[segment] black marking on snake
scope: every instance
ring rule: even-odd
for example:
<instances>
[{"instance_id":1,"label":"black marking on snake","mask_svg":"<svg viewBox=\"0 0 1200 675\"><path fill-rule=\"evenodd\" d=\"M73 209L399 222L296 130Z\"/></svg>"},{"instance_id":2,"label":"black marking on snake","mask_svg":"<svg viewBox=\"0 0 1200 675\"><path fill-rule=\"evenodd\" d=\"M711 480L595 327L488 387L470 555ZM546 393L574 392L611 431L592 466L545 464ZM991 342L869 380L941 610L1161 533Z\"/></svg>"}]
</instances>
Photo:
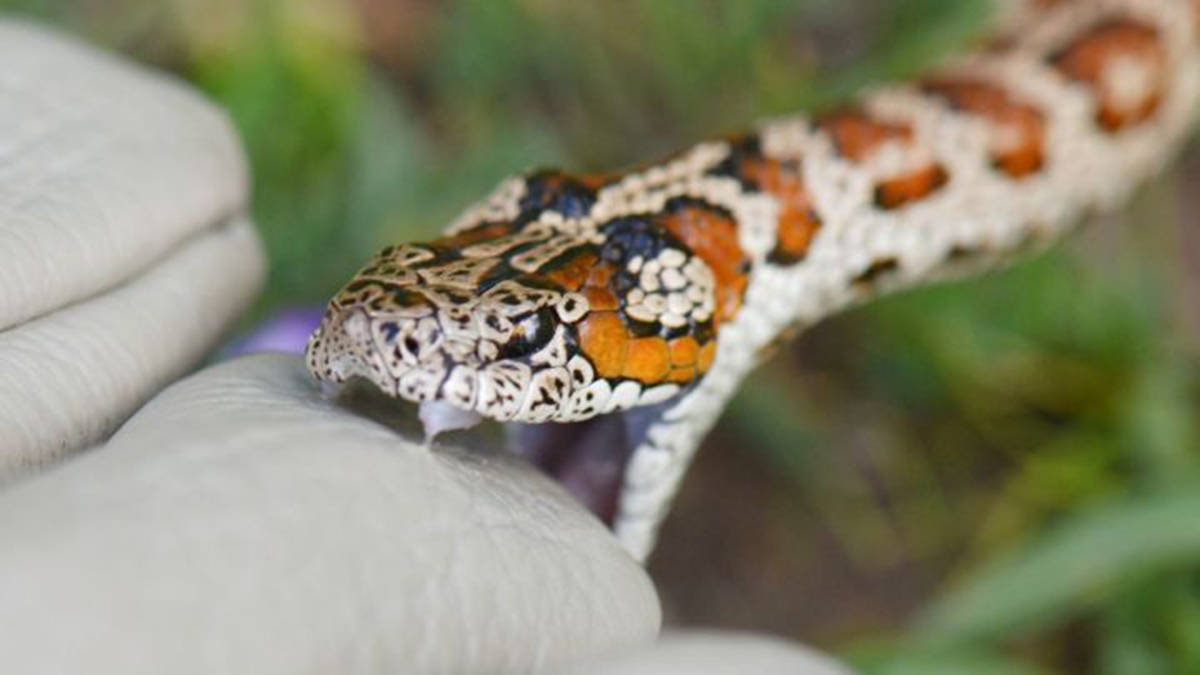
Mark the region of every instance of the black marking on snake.
<instances>
[{"instance_id":1,"label":"black marking on snake","mask_svg":"<svg viewBox=\"0 0 1200 675\"><path fill-rule=\"evenodd\" d=\"M555 170L540 170L526 176L526 191L519 203L520 210L524 213L540 213L546 210L553 210L569 218L577 218L585 216L591 210L596 198L594 191L585 186L574 178L563 172Z\"/></svg>"},{"instance_id":2,"label":"black marking on snake","mask_svg":"<svg viewBox=\"0 0 1200 675\"><path fill-rule=\"evenodd\" d=\"M874 261L861 273L852 279L852 286L864 289L872 286L880 281L885 277L898 271L900 267L899 262L895 257L886 257Z\"/></svg>"}]
</instances>

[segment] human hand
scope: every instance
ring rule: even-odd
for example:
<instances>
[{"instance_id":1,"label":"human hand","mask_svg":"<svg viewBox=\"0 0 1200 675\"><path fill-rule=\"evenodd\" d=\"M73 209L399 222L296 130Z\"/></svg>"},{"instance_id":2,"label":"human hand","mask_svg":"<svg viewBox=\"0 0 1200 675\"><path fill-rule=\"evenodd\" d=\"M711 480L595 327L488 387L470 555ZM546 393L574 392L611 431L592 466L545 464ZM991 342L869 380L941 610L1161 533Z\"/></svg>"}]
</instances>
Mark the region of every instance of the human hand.
<instances>
[{"instance_id":1,"label":"human hand","mask_svg":"<svg viewBox=\"0 0 1200 675\"><path fill-rule=\"evenodd\" d=\"M689 668L762 663L763 645L748 639L707 636L673 639L654 647L661 613L651 580L592 516L543 475L504 453L420 444L396 429L319 395L297 357L256 356L220 364L170 387L126 421L143 402L202 357L250 301L264 273L259 241L245 216L247 176L238 145L224 117L182 87L25 24L0 22L2 119L10 142L0 150L7 190L0 195L0 482L0 646L6 668L14 672L508 672L588 666L606 674L690 663ZM806 669L812 658L799 650L770 646L765 652ZM110 441L75 455L125 422Z\"/></svg>"}]
</instances>

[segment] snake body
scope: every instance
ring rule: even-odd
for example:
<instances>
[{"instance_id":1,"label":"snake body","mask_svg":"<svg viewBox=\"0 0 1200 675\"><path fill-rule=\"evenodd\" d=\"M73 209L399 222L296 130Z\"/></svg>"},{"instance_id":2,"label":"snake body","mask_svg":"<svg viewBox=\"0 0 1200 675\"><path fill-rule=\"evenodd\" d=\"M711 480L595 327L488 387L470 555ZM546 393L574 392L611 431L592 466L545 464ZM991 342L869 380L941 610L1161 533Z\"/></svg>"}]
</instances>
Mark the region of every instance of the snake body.
<instances>
[{"instance_id":1,"label":"snake body","mask_svg":"<svg viewBox=\"0 0 1200 675\"><path fill-rule=\"evenodd\" d=\"M995 32L979 49L918 80L876 88L830 114L767 121L748 133L703 142L660 163L621 173L580 175L547 169L507 180L431 242L387 246L334 296L307 349L308 366L318 379L337 382L361 376L389 395L419 402L436 401L495 420L530 424L575 422L632 411L645 411L627 463L612 526L620 539L638 558L650 552L662 516L692 455L743 377L782 334L884 292L983 268L1049 241L1090 210L1111 208L1165 161L1190 127L1200 84L1196 43L1200 4L1184 0L1031 0L1006 6Z\"/></svg>"}]
</instances>

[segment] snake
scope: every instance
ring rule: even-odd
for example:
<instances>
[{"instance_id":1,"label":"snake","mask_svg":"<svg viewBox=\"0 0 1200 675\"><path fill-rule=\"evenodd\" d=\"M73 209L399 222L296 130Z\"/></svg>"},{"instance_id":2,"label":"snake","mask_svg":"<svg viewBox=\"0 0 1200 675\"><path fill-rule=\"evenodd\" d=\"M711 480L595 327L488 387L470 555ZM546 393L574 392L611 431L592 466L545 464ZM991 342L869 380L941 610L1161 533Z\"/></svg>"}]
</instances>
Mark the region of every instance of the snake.
<instances>
[{"instance_id":1,"label":"snake","mask_svg":"<svg viewBox=\"0 0 1200 675\"><path fill-rule=\"evenodd\" d=\"M1142 181L1161 169L1188 134L1200 92L1200 0L1023 0L998 7L994 27L970 49L912 80L878 85L825 112L765 120L748 131L706 140L664 159L621 171L583 174L545 168L507 179L451 223L439 239L384 247L333 296L306 349L306 364L316 379L332 384L364 379L384 394L422 407L531 428L572 429L623 455L618 491L605 520L634 557L644 561L693 454L747 374L783 339L831 314L885 293L988 270L1049 243L1088 214L1117 208Z\"/></svg>"}]
</instances>

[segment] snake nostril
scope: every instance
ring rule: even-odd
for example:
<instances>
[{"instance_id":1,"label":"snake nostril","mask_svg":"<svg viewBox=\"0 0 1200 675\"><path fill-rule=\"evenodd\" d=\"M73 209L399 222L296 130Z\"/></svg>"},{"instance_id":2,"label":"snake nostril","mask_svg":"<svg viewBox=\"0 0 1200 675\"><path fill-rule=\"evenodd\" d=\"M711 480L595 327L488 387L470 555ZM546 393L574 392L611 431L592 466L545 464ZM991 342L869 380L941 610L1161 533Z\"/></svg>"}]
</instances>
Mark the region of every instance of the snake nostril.
<instances>
[{"instance_id":1,"label":"snake nostril","mask_svg":"<svg viewBox=\"0 0 1200 675\"><path fill-rule=\"evenodd\" d=\"M399 326L394 322L388 321L390 322L385 322L380 326L380 330L386 342L391 343L394 339L399 330Z\"/></svg>"},{"instance_id":2,"label":"snake nostril","mask_svg":"<svg viewBox=\"0 0 1200 675\"><path fill-rule=\"evenodd\" d=\"M415 337L411 336L404 337L403 344L405 350L414 355L418 353L420 348L420 343Z\"/></svg>"}]
</instances>

